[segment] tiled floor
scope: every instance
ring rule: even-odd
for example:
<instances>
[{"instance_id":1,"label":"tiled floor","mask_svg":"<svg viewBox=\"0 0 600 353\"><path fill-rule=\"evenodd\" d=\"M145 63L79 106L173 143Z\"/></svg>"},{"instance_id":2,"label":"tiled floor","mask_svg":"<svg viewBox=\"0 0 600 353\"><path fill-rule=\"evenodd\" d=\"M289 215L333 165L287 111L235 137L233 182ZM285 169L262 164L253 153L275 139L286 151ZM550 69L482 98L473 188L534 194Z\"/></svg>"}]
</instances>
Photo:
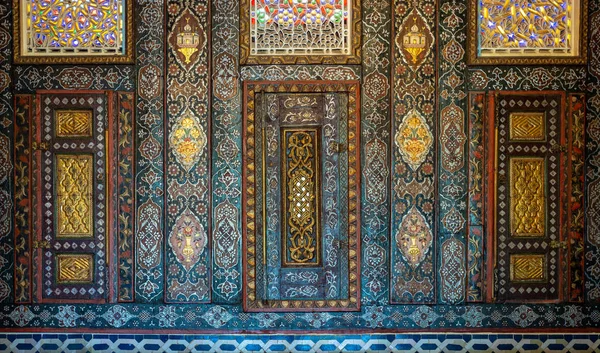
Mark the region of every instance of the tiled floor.
<instances>
[{"instance_id":1,"label":"tiled floor","mask_svg":"<svg viewBox=\"0 0 600 353\"><path fill-rule=\"evenodd\" d=\"M421 334L311 335L208 335L108 334L0 334L0 352L189 352L596 352L600 350L600 335L570 334Z\"/></svg>"}]
</instances>

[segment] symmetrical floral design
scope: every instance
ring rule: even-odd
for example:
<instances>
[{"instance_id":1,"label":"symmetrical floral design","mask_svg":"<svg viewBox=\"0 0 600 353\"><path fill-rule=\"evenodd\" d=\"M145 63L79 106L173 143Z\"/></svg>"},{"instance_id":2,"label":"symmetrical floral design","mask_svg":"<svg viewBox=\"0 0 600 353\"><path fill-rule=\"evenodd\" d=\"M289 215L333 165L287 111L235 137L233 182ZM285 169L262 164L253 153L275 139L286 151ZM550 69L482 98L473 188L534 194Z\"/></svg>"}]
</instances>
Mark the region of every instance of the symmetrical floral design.
<instances>
[{"instance_id":1,"label":"symmetrical floral design","mask_svg":"<svg viewBox=\"0 0 600 353\"><path fill-rule=\"evenodd\" d=\"M172 148L179 163L188 171L199 161L201 153L204 151L207 143L207 138L205 133L195 117L188 112L181 116L174 126L169 139L171 148Z\"/></svg>"},{"instance_id":2,"label":"symmetrical floral design","mask_svg":"<svg viewBox=\"0 0 600 353\"><path fill-rule=\"evenodd\" d=\"M415 110L405 116L396 133L395 139L396 145L400 152L405 162L415 171L422 165L430 151L433 144L433 136L424 118Z\"/></svg>"}]
</instances>

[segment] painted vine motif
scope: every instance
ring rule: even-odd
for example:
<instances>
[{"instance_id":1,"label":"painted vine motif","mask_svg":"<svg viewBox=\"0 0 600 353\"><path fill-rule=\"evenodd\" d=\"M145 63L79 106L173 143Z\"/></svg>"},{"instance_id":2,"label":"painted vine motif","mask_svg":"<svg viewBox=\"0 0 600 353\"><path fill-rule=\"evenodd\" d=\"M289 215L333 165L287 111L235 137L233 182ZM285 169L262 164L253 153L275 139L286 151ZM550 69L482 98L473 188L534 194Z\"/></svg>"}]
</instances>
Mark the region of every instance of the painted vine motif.
<instances>
[{"instance_id":1,"label":"painted vine motif","mask_svg":"<svg viewBox=\"0 0 600 353\"><path fill-rule=\"evenodd\" d=\"M12 259L15 253L13 239L14 230L13 217L14 216L12 190L14 186L13 167L13 112L13 97L12 88L13 84L10 74L13 67L11 57L11 51L13 40L12 35L12 8L9 1L5 1L0 4L0 55L3 59L0 65L0 139L3 143L0 143L0 216L0 254L0 303L12 300L13 296L13 274L14 268Z\"/></svg>"},{"instance_id":2,"label":"painted vine motif","mask_svg":"<svg viewBox=\"0 0 600 353\"><path fill-rule=\"evenodd\" d=\"M135 207L134 164L134 121L135 117L133 93L118 92L117 97L117 123L119 134L117 144L118 153L117 194L118 211L117 218L118 235L116 245L118 273L117 282L117 297L119 302L133 302L135 290L134 285L134 237Z\"/></svg>"}]
</instances>

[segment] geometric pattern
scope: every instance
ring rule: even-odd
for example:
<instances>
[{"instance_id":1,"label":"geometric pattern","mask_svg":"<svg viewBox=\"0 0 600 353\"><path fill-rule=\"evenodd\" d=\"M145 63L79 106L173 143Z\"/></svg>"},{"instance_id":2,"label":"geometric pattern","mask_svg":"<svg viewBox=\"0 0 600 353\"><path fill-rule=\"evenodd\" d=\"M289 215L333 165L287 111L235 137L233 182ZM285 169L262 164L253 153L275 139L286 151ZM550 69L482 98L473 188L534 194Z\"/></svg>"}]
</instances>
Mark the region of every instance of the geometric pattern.
<instances>
[{"instance_id":1,"label":"geometric pattern","mask_svg":"<svg viewBox=\"0 0 600 353\"><path fill-rule=\"evenodd\" d=\"M488 276L488 281L493 281L495 296L499 302L532 300L562 300L563 273L561 257L565 255L560 244L567 235L563 226L566 218L560 216L565 210L567 200L561 195L567 182L565 173L561 171L568 154L561 151L554 146L567 146L565 110L566 96L562 91L541 93L531 92L499 92L493 95L493 104L489 109L495 113L488 122L498 133L489 140L489 151L495 150L492 158L488 158L489 165L496 164L495 172L488 175L488 182L498 186L489 189L488 206L494 216L490 223L493 229L495 253L491 269L495 267L496 277ZM523 112L542 113L546 134L539 140L510 140L510 117Z\"/></svg>"},{"instance_id":2,"label":"geometric pattern","mask_svg":"<svg viewBox=\"0 0 600 353\"><path fill-rule=\"evenodd\" d=\"M112 154L115 146L112 134L114 130L113 92L99 91L46 91L37 94L34 106L39 112L29 132L30 136L20 134L19 139L30 138L38 146L31 155L33 165L39 166L39 173L32 173L31 196L35 199L43 198L45 202L40 202L40 212L34 212L34 222L39 225L33 228L32 237L33 249L33 273L39 290L35 291L38 302L53 302L65 300L72 302L102 303L108 299L109 273L107 262L111 257L107 248L112 242L112 226L114 219L114 195L105 191L117 176L112 164L117 159ZM61 125L55 121L61 110L89 111L92 127L90 136L60 137L54 129Z\"/></svg>"},{"instance_id":3,"label":"geometric pattern","mask_svg":"<svg viewBox=\"0 0 600 353\"><path fill-rule=\"evenodd\" d=\"M546 208L545 201L546 197L545 190L545 177L546 171L544 158L535 158L527 157L521 158L511 157L509 168L510 172L509 183L510 187L511 219L511 232L513 236L518 237L528 236L537 237L545 236L545 218Z\"/></svg>"},{"instance_id":4,"label":"geometric pattern","mask_svg":"<svg viewBox=\"0 0 600 353\"><path fill-rule=\"evenodd\" d=\"M57 254L57 283L90 283L93 279L93 256L90 254Z\"/></svg>"},{"instance_id":5,"label":"geometric pattern","mask_svg":"<svg viewBox=\"0 0 600 353\"><path fill-rule=\"evenodd\" d=\"M566 304L549 305L545 304L476 304L449 306L407 305L362 306L362 312L289 312L244 312L240 306L183 304L179 305L128 304L82 305L63 304L18 306L3 305L0 318L4 328L39 329L48 331L64 328L86 327L91 328L135 328L143 330L160 330L163 334L175 329L192 333L220 330L224 332L242 327L253 331L269 329L300 331L307 331L335 329L340 330L359 329L369 332L379 329L423 330L428 329L490 329L544 329L561 328L580 329L600 327L600 310L593 306ZM123 323L124 318L128 318L126 327Z\"/></svg>"},{"instance_id":6,"label":"geometric pattern","mask_svg":"<svg viewBox=\"0 0 600 353\"><path fill-rule=\"evenodd\" d=\"M77 137L82 136L87 137L91 137L92 131L92 111L70 111L60 110L56 112L56 134L60 137Z\"/></svg>"},{"instance_id":7,"label":"geometric pattern","mask_svg":"<svg viewBox=\"0 0 600 353\"><path fill-rule=\"evenodd\" d=\"M38 333L34 334L20 334L0 334L0 349L30 353L37 352L41 346L45 352L83 351L106 352L113 351L137 353L150 351L171 352L257 352L286 352L290 353L313 352L342 352L346 351L379 353L400 352L428 353L449 351L459 353L466 353L475 351L486 352L528 352L551 351L557 353L567 353L575 349L580 352L591 352L600 350L600 334L530 334L526 336L519 334L420 334L312 335L251 334L241 335L205 335L107 334L103 335Z\"/></svg>"},{"instance_id":8,"label":"geometric pattern","mask_svg":"<svg viewBox=\"0 0 600 353\"><path fill-rule=\"evenodd\" d=\"M318 311L359 311L358 262L359 228L357 224L360 187L358 182L358 130L358 82L350 81L331 83L324 81L283 81L279 82L248 82L245 86L244 138L246 151L243 167L245 184L243 221L246 225L243 234L245 252L243 258L246 269L243 306L245 311L287 311L291 308ZM309 121L315 128L298 127L296 119ZM315 254L315 242L320 242L323 249ZM317 211L320 206L325 216L320 220ZM313 267L300 270L304 263L310 263ZM323 222L323 237L315 229L321 226ZM323 205L318 205L318 193L323 199ZM267 105L268 109L253 109ZM314 287L316 280L323 284Z\"/></svg>"},{"instance_id":9,"label":"geometric pattern","mask_svg":"<svg viewBox=\"0 0 600 353\"><path fill-rule=\"evenodd\" d=\"M428 163L434 163L433 154L414 174L391 143L390 118L406 116L402 104L415 98L426 107L420 110L434 136L440 136L435 130L443 128L433 118L438 102L441 110L453 99L461 110L465 84L480 90L574 90L589 89L595 92L587 102L590 116L595 116L599 86L592 76L585 85L586 71L585 67L480 67L468 70L454 41L464 49L467 6L454 1L424 2L417 12L411 11L409 1L397 0L392 3L363 3L363 66L305 65L246 66L239 70L239 2L188 2L193 10L212 18L210 33L214 62L222 63L223 70L217 72L215 64L207 71L227 85L208 87L212 114L207 138L214 147L207 151L211 200L208 220L202 223L209 234L209 243L215 250L217 238L224 257L211 254L212 305L161 305L167 267L161 256L169 238L156 239L158 264L147 272L134 262L131 267L141 284L155 285L148 294L139 285L136 302L155 301L157 305L137 304L111 305L44 305L21 307L5 306L0 309L2 327L54 328L79 326L90 327L136 328L237 329L247 327L255 331L275 328L304 330L373 328L482 327L539 327L598 326L598 312L592 307L567 305L493 306L486 305L452 306L389 306L390 265L401 261L391 256L393 233L389 232L414 206L431 225L435 220L439 233L434 235L434 248L449 238L448 229L461 241L463 227L473 225L463 208L470 176L460 172L446 173L437 163L429 174ZM255 80L296 79L364 79L365 87L361 100L361 153L364 163L361 169L362 184L372 177L372 188L380 187L384 191L372 197L362 189L361 206L360 301L364 310L354 313L244 313L239 305L217 305L239 303L242 291L241 200L241 116L240 77L246 82L252 74ZM160 87L137 95L134 125L136 186L132 206L134 211L150 199L156 216L146 235L155 236L165 229L167 206L163 202L169 187L164 184L168 171L166 144L164 79L165 30L159 25L178 2L159 1L136 4L137 66L68 67L62 66L18 66L13 75L5 75L19 92L31 92L38 89L73 89L135 90L137 77L149 79L150 87ZM51 351L55 343L64 350L102 350L105 344L112 350L152 350L155 344L166 351L188 348L223 350L303 350L307 341L324 351L332 349L324 340L340 351L360 348L369 351L437 350L471 351L476 347L515 350L540 349L566 351L570 342L591 351L598 349L597 339L574 335L524 339L520 336L487 334L483 337L444 334L411 336L399 335L275 336L276 342L268 341L267 336L147 336L119 337L115 335L85 337L81 335L44 337L49 344L42 347L38 336L28 334L14 339L33 340L33 350L46 349ZM452 49L432 56L423 62L418 78L405 64L390 65L390 54L398 55L388 32L400 33L403 23L412 24L412 14L418 14L437 27L440 35L439 47ZM18 286L11 276L19 263L7 261L16 251L9 223L8 236L0 240L1 285ZM600 297L596 288L594 266L598 252L592 244L586 243L586 298L592 301ZM11 50L4 50L12 32L10 8L0 8L0 56L11 58ZM586 165L586 183L592 183L597 175L595 126L591 123L588 161ZM12 145L11 103L7 111L0 111L0 129ZM433 280L439 268L441 251L432 248ZM395 100L390 114L389 89L392 85L401 98ZM392 198L394 216L390 216L390 187L403 191ZM69 347L65 340L85 340L83 348ZM427 95L427 84L439 85L439 93ZM433 300L449 287L434 285ZM1 187L13 193L12 174ZM2 62L2 71L10 72L10 59ZM414 86L421 88L424 95L411 96ZM375 148L366 153L366 143L376 140ZM432 211L428 210L428 197L436 200ZM0 99L11 101L9 88ZM25 351L31 348L22 345L12 350ZM154 64L159 70L140 70ZM433 102L433 114L426 106ZM451 268L461 270L453 260ZM7 220L18 222L10 213ZM369 155L374 161L367 169ZM590 10L599 6L591 1ZM436 83L436 68L441 69ZM192 337L201 343L190 344Z\"/></svg>"},{"instance_id":10,"label":"geometric pattern","mask_svg":"<svg viewBox=\"0 0 600 353\"><path fill-rule=\"evenodd\" d=\"M543 113L535 112L531 113L511 113L509 117L510 131L510 140L542 140L545 136L545 127L544 120L545 117Z\"/></svg>"},{"instance_id":11,"label":"geometric pattern","mask_svg":"<svg viewBox=\"0 0 600 353\"><path fill-rule=\"evenodd\" d=\"M93 237L92 230L93 196L92 192L93 184L93 155L62 155L56 155L56 179L57 189L56 193L57 213L57 236L62 237Z\"/></svg>"},{"instance_id":12,"label":"geometric pattern","mask_svg":"<svg viewBox=\"0 0 600 353\"><path fill-rule=\"evenodd\" d=\"M515 254L510 255L510 277L512 281L517 282L524 281L522 282L533 281L545 281L545 256L536 254L531 255Z\"/></svg>"}]
</instances>

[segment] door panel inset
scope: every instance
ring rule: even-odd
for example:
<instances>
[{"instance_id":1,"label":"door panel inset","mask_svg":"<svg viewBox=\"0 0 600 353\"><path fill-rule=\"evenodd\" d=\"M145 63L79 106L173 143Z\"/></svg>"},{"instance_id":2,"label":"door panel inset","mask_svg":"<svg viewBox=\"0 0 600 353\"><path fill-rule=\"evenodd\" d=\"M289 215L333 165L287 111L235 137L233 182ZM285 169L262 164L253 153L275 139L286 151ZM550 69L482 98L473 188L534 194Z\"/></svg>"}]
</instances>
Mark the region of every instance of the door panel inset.
<instances>
[{"instance_id":1,"label":"door panel inset","mask_svg":"<svg viewBox=\"0 0 600 353\"><path fill-rule=\"evenodd\" d=\"M112 95L97 91L75 93L47 92L38 94L40 116L36 123L34 140L35 158L39 167L36 183L40 206L38 227L35 232L33 246L38 249L35 256L37 269L38 289L37 299L41 302L60 302L66 300L73 302L105 302L108 296L109 236L112 224L110 219L112 203L112 172L108 164L108 159L110 140L108 126L112 126Z\"/></svg>"},{"instance_id":2,"label":"door panel inset","mask_svg":"<svg viewBox=\"0 0 600 353\"><path fill-rule=\"evenodd\" d=\"M499 94L494 97L492 107L495 114L492 120L495 125L491 148L495 150L495 174L491 178L494 182L495 197L489 201L493 204L490 210L495 214L495 224L490 231L494 232L495 252L495 300L501 302L505 301L516 302L530 301L541 302L554 302L562 299L562 274L560 257L564 247L562 225L564 221L562 194L565 190L565 174L562 168L566 155L566 141L564 121L565 97L560 93L534 93Z\"/></svg>"},{"instance_id":3,"label":"door panel inset","mask_svg":"<svg viewBox=\"0 0 600 353\"><path fill-rule=\"evenodd\" d=\"M245 257L246 270L245 309L250 311L273 310L287 311L302 310L337 311L358 309L358 222L359 168L358 149L357 84L270 84L252 83L247 86L246 138L245 185Z\"/></svg>"}]
</instances>

